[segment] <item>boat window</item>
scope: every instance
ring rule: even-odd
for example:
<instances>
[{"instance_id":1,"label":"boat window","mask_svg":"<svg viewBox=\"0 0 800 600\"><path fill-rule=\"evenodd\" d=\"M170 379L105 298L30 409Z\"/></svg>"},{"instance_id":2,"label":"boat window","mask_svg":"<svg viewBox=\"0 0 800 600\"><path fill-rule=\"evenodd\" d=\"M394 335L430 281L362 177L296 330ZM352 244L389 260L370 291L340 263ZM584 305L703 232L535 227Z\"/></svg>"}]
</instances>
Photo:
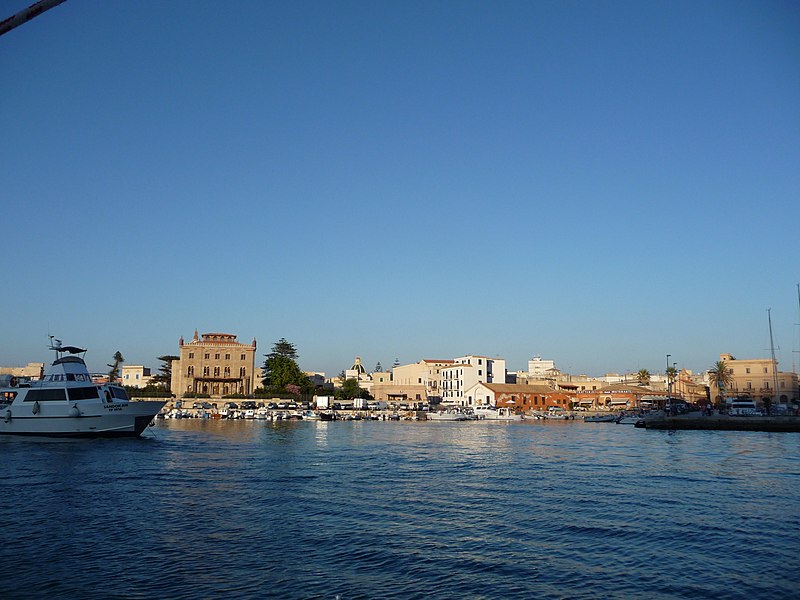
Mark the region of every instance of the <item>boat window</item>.
<instances>
[{"instance_id":1,"label":"boat window","mask_svg":"<svg viewBox=\"0 0 800 600\"><path fill-rule=\"evenodd\" d=\"M52 389L31 389L26 395L24 400L25 402L44 401L66 401L66 390L62 388L54 388Z\"/></svg>"},{"instance_id":2,"label":"boat window","mask_svg":"<svg viewBox=\"0 0 800 600\"><path fill-rule=\"evenodd\" d=\"M68 388L68 393L70 401L82 400L99 398L97 386L89 386L87 387Z\"/></svg>"},{"instance_id":3,"label":"boat window","mask_svg":"<svg viewBox=\"0 0 800 600\"><path fill-rule=\"evenodd\" d=\"M115 386L110 386L111 393L115 398L128 401L128 396L126 392L123 388Z\"/></svg>"},{"instance_id":4,"label":"boat window","mask_svg":"<svg viewBox=\"0 0 800 600\"><path fill-rule=\"evenodd\" d=\"M66 376L67 381L75 381L76 379L76 378L75 374L68 373Z\"/></svg>"}]
</instances>

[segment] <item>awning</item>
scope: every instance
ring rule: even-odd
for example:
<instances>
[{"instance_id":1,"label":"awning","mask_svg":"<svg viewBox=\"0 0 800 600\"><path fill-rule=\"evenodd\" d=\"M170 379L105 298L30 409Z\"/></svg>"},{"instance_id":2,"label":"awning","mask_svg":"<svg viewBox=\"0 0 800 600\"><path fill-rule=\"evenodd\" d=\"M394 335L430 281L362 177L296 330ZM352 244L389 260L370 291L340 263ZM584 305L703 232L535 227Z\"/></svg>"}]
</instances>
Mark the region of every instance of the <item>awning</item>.
<instances>
[{"instance_id":1,"label":"awning","mask_svg":"<svg viewBox=\"0 0 800 600\"><path fill-rule=\"evenodd\" d=\"M627 405L630 401L626 399L612 399L610 403L612 405Z\"/></svg>"}]
</instances>

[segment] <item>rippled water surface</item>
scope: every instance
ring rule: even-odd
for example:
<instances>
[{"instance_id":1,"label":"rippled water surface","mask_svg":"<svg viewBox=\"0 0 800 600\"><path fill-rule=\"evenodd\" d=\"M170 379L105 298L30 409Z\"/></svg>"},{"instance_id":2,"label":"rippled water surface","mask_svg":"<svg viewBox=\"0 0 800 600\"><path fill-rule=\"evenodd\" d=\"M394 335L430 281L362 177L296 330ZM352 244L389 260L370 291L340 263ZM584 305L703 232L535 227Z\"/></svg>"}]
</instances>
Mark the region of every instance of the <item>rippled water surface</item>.
<instances>
[{"instance_id":1,"label":"rippled water surface","mask_svg":"<svg viewBox=\"0 0 800 600\"><path fill-rule=\"evenodd\" d=\"M0 439L3 518L0 554L5 598L471 598L800 598L800 434L725 432L655 432L614 424L555 423L339 422L228 422L183 420L161 422L148 431L149 439L107 440Z\"/></svg>"}]
</instances>

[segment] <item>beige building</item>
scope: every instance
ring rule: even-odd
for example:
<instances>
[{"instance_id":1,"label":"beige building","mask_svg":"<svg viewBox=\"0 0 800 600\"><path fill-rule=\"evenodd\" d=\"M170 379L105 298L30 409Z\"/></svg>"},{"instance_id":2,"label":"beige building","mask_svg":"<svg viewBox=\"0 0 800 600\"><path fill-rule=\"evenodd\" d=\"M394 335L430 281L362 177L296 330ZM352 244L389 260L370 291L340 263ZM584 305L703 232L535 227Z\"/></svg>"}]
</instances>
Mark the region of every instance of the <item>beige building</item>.
<instances>
[{"instance_id":1,"label":"beige building","mask_svg":"<svg viewBox=\"0 0 800 600\"><path fill-rule=\"evenodd\" d=\"M434 400L440 399L442 395L442 370L454 364L454 360L438 359L424 359L416 363L394 367L392 371L392 380L395 385L406 386L424 386L424 395L423 399Z\"/></svg>"},{"instance_id":2,"label":"beige building","mask_svg":"<svg viewBox=\"0 0 800 600\"><path fill-rule=\"evenodd\" d=\"M33 380L38 380L43 377L44 369L44 363L35 362L33 363L29 363L24 367L0 367L0 375L10 375L18 378L22 377L25 378L29 378Z\"/></svg>"},{"instance_id":3,"label":"beige building","mask_svg":"<svg viewBox=\"0 0 800 600\"><path fill-rule=\"evenodd\" d=\"M150 369L140 365L123 365L122 368L121 380L123 385L126 386L138 388L143 388L147 386L152 378Z\"/></svg>"},{"instance_id":4,"label":"beige building","mask_svg":"<svg viewBox=\"0 0 800 600\"><path fill-rule=\"evenodd\" d=\"M782 404L789 404L794 400L798 400L798 379L797 374L777 371L777 362L770 359L736 359L732 354L720 354L720 360L724 362L731 380L729 387L725 391L725 397L747 396L761 403ZM720 390L711 382L710 388L712 401L718 403L721 399Z\"/></svg>"},{"instance_id":5,"label":"beige building","mask_svg":"<svg viewBox=\"0 0 800 600\"><path fill-rule=\"evenodd\" d=\"M261 385L260 374L255 368L256 339L250 344L239 343L235 335L223 333L204 333L201 338L195 330L193 339L185 344L182 336L179 343L180 351L180 358L172 363L171 391L178 396L195 393L208 394L213 397L220 397L231 394L241 394L248 395Z\"/></svg>"}]
</instances>

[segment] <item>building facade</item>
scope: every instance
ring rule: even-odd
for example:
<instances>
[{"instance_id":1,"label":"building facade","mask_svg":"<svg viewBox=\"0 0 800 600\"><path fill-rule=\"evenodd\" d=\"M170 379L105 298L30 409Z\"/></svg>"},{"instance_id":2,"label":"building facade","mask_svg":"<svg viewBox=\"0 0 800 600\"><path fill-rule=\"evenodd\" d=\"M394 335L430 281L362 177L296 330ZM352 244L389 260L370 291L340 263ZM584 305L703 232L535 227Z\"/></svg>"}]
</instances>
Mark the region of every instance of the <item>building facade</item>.
<instances>
[{"instance_id":1,"label":"building facade","mask_svg":"<svg viewBox=\"0 0 800 600\"><path fill-rule=\"evenodd\" d=\"M0 367L0 375L11 375L18 378L24 378L34 380L38 380L42 379L44 372L44 363L36 362L26 364L28 365L24 367Z\"/></svg>"},{"instance_id":2,"label":"building facade","mask_svg":"<svg viewBox=\"0 0 800 600\"><path fill-rule=\"evenodd\" d=\"M152 378L151 371L149 368L139 365L123 365L122 368L121 380L123 385L136 388L143 388L147 386Z\"/></svg>"},{"instance_id":3,"label":"building facade","mask_svg":"<svg viewBox=\"0 0 800 600\"><path fill-rule=\"evenodd\" d=\"M724 361L731 382L723 394L728 397L748 397L763 405L787 404L798 401L798 378L796 373L780 372L777 368L777 362L770 359L736 359L732 354L720 354L720 361ZM719 403L722 396L719 389L710 381L710 394L713 401Z\"/></svg>"},{"instance_id":4,"label":"building facade","mask_svg":"<svg viewBox=\"0 0 800 600\"><path fill-rule=\"evenodd\" d=\"M394 367L392 371L392 380L394 384L402 386L424 386L426 400L436 402L442 399L442 370L453 365L455 361L447 359L424 359L416 363Z\"/></svg>"},{"instance_id":5,"label":"building facade","mask_svg":"<svg viewBox=\"0 0 800 600\"><path fill-rule=\"evenodd\" d=\"M460 406L469 406L466 391L479 383L489 383L506 384L506 367L504 359L481 356L469 355L455 359L452 365L442 368L441 373L442 403Z\"/></svg>"},{"instance_id":6,"label":"building facade","mask_svg":"<svg viewBox=\"0 0 800 600\"><path fill-rule=\"evenodd\" d=\"M196 394L207 394L213 397L220 397L231 394L249 395L261 384L255 366L256 339L250 344L239 343L235 335L223 333L204 333L201 338L195 330L193 339L185 344L182 336L179 342L180 358L172 363L171 391L178 396Z\"/></svg>"},{"instance_id":7,"label":"building facade","mask_svg":"<svg viewBox=\"0 0 800 600\"><path fill-rule=\"evenodd\" d=\"M569 396L556 391L546 385L510 384L498 384L478 383L467 390L466 394L468 405L472 407L483 405L513 407L517 412L545 411L552 407L558 407L566 409L570 408Z\"/></svg>"}]
</instances>

